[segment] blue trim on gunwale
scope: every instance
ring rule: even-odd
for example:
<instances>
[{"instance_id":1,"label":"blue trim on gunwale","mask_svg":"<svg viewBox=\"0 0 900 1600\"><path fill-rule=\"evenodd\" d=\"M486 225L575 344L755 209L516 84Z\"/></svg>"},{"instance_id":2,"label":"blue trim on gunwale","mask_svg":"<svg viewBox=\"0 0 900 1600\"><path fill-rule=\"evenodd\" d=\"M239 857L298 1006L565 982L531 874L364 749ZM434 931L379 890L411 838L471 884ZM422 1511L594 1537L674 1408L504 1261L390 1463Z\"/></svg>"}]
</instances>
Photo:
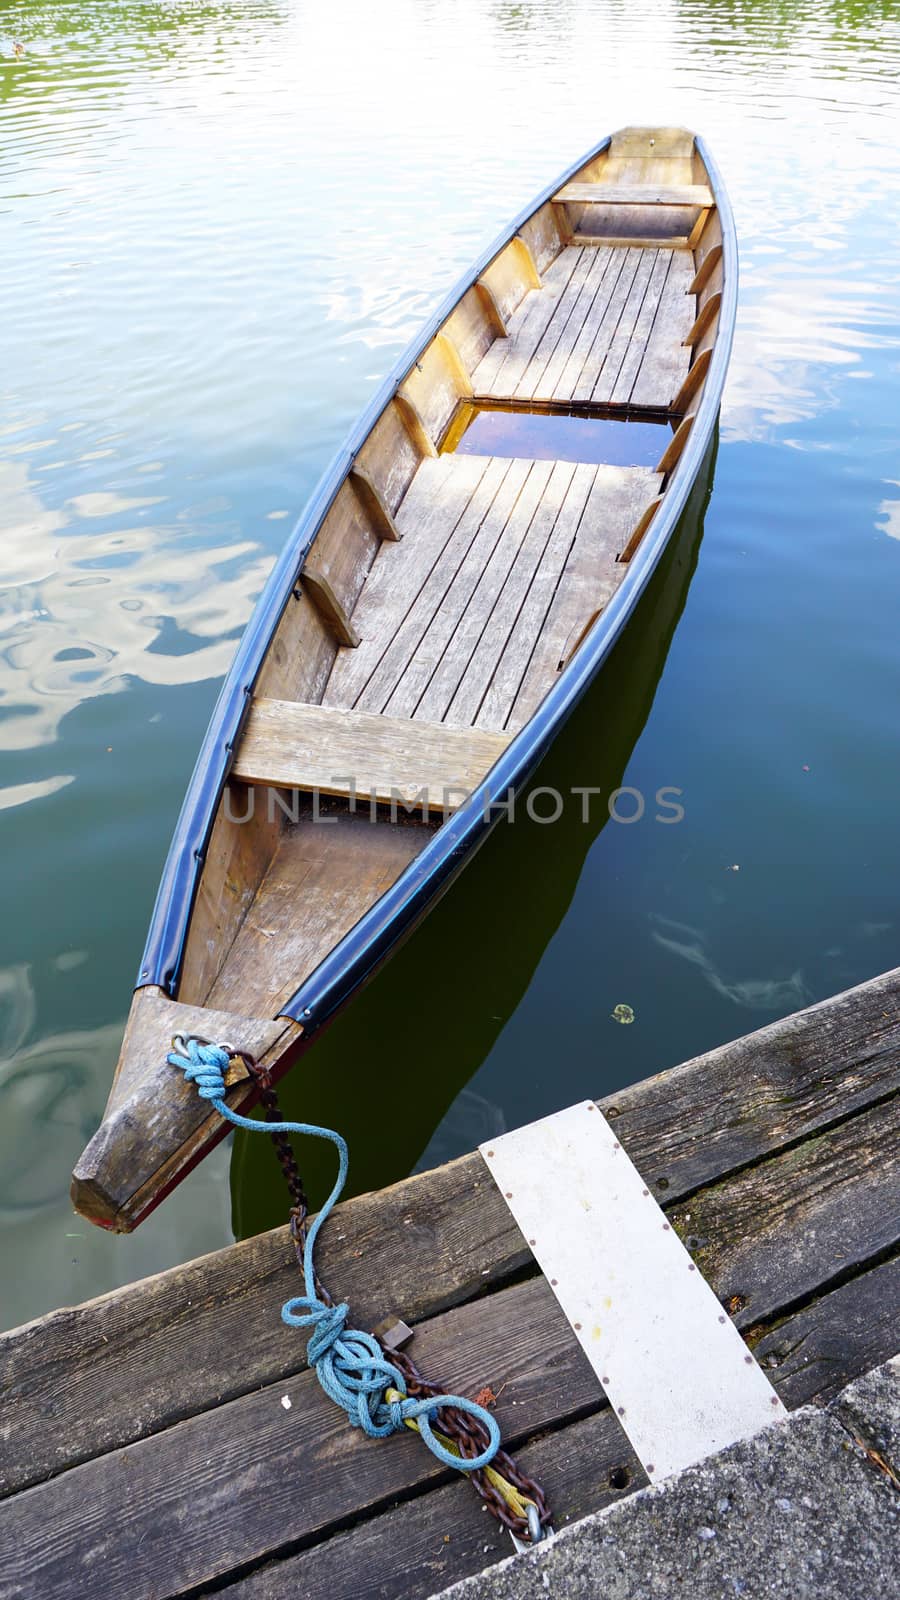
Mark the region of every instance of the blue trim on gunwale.
<instances>
[{"instance_id":1,"label":"blue trim on gunwale","mask_svg":"<svg viewBox=\"0 0 900 1600\"><path fill-rule=\"evenodd\" d=\"M482 783L282 1008L281 1014L302 1021L307 1036L329 1019L407 934L495 824L503 797L521 788L592 681L633 610L678 521L713 434L730 353L737 303L737 241L730 206L717 168L700 137L695 145L706 166L718 209L723 238L723 294L718 333L703 394L687 444L671 478L664 501L611 601L576 656ZM414 363L463 294L520 227L567 180L609 145L610 135L576 161L523 210L456 285L408 347L351 432L320 481L277 562L252 615L216 705L194 769L163 872L137 985L155 984L174 992L204 851L256 677L308 549L359 448ZM497 816L491 816L490 800L498 802Z\"/></svg>"}]
</instances>

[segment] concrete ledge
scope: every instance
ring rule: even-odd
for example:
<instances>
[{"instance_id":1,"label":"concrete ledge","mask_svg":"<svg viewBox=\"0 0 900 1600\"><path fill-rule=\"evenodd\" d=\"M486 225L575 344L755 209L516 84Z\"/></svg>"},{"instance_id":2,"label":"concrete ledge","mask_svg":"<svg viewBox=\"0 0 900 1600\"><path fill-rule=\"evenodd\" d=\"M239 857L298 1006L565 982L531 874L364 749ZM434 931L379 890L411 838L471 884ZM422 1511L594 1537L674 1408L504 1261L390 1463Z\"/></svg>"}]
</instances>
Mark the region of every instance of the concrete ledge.
<instances>
[{"instance_id":1,"label":"concrete ledge","mask_svg":"<svg viewBox=\"0 0 900 1600\"><path fill-rule=\"evenodd\" d=\"M885 1468L893 1475L900 1489L900 1355L849 1385L832 1403L831 1409L858 1443L864 1448L880 1456Z\"/></svg>"},{"instance_id":2,"label":"concrete ledge","mask_svg":"<svg viewBox=\"0 0 900 1600\"><path fill-rule=\"evenodd\" d=\"M443 1592L454 1600L545 1600L548 1595L567 1600L704 1600L770 1600L774 1594L799 1600L880 1600L896 1591L900 1554L900 1497L894 1481L900 1432L900 1357L848 1387L826 1411L805 1407L765 1432L569 1528L533 1552L509 1560Z\"/></svg>"}]
</instances>

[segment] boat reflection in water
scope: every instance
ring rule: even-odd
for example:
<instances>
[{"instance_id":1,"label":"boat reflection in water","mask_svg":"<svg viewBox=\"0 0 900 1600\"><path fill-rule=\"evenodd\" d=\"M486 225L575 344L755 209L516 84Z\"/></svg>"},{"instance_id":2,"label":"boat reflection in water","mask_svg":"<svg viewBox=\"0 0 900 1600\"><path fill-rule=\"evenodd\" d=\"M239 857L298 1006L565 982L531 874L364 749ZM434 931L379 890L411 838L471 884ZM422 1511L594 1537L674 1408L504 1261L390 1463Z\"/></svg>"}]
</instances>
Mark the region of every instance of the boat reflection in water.
<instances>
[{"instance_id":1,"label":"boat reflection in water","mask_svg":"<svg viewBox=\"0 0 900 1600\"><path fill-rule=\"evenodd\" d=\"M588 851L610 817L602 799L618 788L648 716L695 568L716 464L716 434L678 526L628 626L598 676L516 803L514 825L500 821L463 874L406 943L324 1033L299 1065L278 1087L285 1116L339 1129L351 1148L349 1195L382 1188L414 1171L427 1147L430 1166L451 1152L432 1138L455 1101L466 1092L454 1133L470 1146L523 1119L466 1089L525 994L543 954L569 907ZM236 1134L231 1169L234 1231L239 1239L284 1222L288 1204L283 1179L266 1140ZM313 1206L321 1201L334 1179L333 1151L315 1140L298 1141L300 1162ZM556 790L565 800L558 820L549 825L529 816L528 796L541 787ZM601 791L588 807L572 791L582 786ZM555 809L549 795L534 806L537 816ZM583 1093L598 1092L587 1071Z\"/></svg>"}]
</instances>

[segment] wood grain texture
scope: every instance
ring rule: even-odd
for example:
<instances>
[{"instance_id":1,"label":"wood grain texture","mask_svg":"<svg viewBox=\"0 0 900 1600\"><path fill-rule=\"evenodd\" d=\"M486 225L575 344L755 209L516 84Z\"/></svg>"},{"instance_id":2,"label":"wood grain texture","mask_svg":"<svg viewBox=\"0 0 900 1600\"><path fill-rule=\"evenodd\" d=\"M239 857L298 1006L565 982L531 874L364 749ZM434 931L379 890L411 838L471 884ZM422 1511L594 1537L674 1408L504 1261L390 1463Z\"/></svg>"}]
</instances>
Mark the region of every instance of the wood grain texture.
<instances>
[{"instance_id":1,"label":"wood grain texture","mask_svg":"<svg viewBox=\"0 0 900 1600\"><path fill-rule=\"evenodd\" d=\"M541 277L530 243L520 230L511 242L518 253L524 278L531 288L537 289L541 288Z\"/></svg>"},{"instance_id":2,"label":"wood grain texture","mask_svg":"<svg viewBox=\"0 0 900 1600\"><path fill-rule=\"evenodd\" d=\"M188 1006L170 999L157 987L139 989L134 995L114 1084L103 1121L81 1156L73 1174L71 1194L75 1208L95 1222L118 1231L128 1231L179 1170L190 1164L225 1129L221 1118L167 1060L173 1035L180 1033L229 1042L274 1069L301 1030L289 1021L231 1012L221 1006L211 1009ZM253 1100L245 1075L228 1099L236 1110Z\"/></svg>"},{"instance_id":3,"label":"wood grain texture","mask_svg":"<svg viewBox=\"0 0 900 1600\"><path fill-rule=\"evenodd\" d=\"M493 341L498 330L492 327L486 312L484 302L475 284L460 299L444 325L444 331L456 347L465 366L467 373L471 374Z\"/></svg>"},{"instance_id":4,"label":"wood grain texture","mask_svg":"<svg viewBox=\"0 0 900 1600\"><path fill-rule=\"evenodd\" d=\"M710 209L704 209L700 213L688 236L688 248L693 251L699 245L712 213Z\"/></svg>"},{"instance_id":5,"label":"wood grain texture","mask_svg":"<svg viewBox=\"0 0 900 1600\"><path fill-rule=\"evenodd\" d=\"M438 613L389 704L392 708L399 693L408 714L434 723L444 719L478 646L482 643L513 566L521 552L550 488L555 462L537 460L530 465L524 482L502 523L488 517L455 576ZM410 695L404 695L412 669L418 669ZM502 652L506 635L491 634Z\"/></svg>"},{"instance_id":6,"label":"wood grain texture","mask_svg":"<svg viewBox=\"0 0 900 1600\"><path fill-rule=\"evenodd\" d=\"M707 330L711 327L719 312L721 304L721 294L717 292L710 295L704 304L683 342L688 346L693 346L698 344Z\"/></svg>"},{"instance_id":7,"label":"wood grain texture","mask_svg":"<svg viewBox=\"0 0 900 1600\"><path fill-rule=\"evenodd\" d=\"M506 747L507 737L472 729L449 729L425 722L283 701L255 700L234 763L234 773L249 783L268 784L376 800L389 804L422 796L425 809L454 810L463 795L475 788Z\"/></svg>"},{"instance_id":8,"label":"wood grain texture","mask_svg":"<svg viewBox=\"0 0 900 1600\"><path fill-rule=\"evenodd\" d=\"M706 284L715 269L723 259L723 248L721 244L716 244L705 253L698 266L688 292L696 296Z\"/></svg>"},{"instance_id":9,"label":"wood grain texture","mask_svg":"<svg viewBox=\"0 0 900 1600\"><path fill-rule=\"evenodd\" d=\"M671 1214L673 1224L689 1245L702 1272L725 1298L739 1296L753 1320L771 1317L782 1307L812 1294L831 1279L859 1269L900 1241L900 1098L893 1099L715 1186L702 1190Z\"/></svg>"},{"instance_id":10,"label":"wood grain texture","mask_svg":"<svg viewBox=\"0 0 900 1600\"><path fill-rule=\"evenodd\" d=\"M686 237L698 213L698 206L711 197L707 173L685 138L657 142L651 130L643 130L630 140L612 144L586 165L567 188L572 197L567 208L572 219L575 237L594 236L618 238L620 242L668 243ZM654 203L657 196L663 203Z\"/></svg>"},{"instance_id":11,"label":"wood grain texture","mask_svg":"<svg viewBox=\"0 0 900 1600\"><path fill-rule=\"evenodd\" d=\"M508 386L516 399L525 400L554 396L555 388L554 378L564 365L573 342L603 278L609 253L578 251L573 272L538 343L532 352L518 346L508 357L495 389L501 396Z\"/></svg>"},{"instance_id":12,"label":"wood grain texture","mask_svg":"<svg viewBox=\"0 0 900 1600\"><path fill-rule=\"evenodd\" d=\"M690 362L681 345L694 319L694 298L687 292L694 272L693 257L686 251L620 240L616 245L570 246L562 250L547 272L543 287L525 297L509 324L507 337L491 346L473 373L473 389L481 398L557 403L639 405L666 410Z\"/></svg>"},{"instance_id":13,"label":"wood grain texture","mask_svg":"<svg viewBox=\"0 0 900 1600\"><path fill-rule=\"evenodd\" d=\"M655 515L663 503L664 496L660 495L646 507L617 558L620 563L626 563L630 561L641 542Z\"/></svg>"},{"instance_id":14,"label":"wood grain texture","mask_svg":"<svg viewBox=\"0 0 900 1600\"><path fill-rule=\"evenodd\" d=\"M669 441L657 465L656 471L661 474L668 474L674 469L683 451L695 419L694 413L689 413L680 422L675 432Z\"/></svg>"},{"instance_id":15,"label":"wood grain texture","mask_svg":"<svg viewBox=\"0 0 900 1600\"><path fill-rule=\"evenodd\" d=\"M312 596L301 592L301 585L288 600L263 663L256 686L259 692L279 697L319 701L336 655L337 641L328 611L322 612ZM364 504L349 482L342 483L315 539L308 558L309 568L325 581L345 618L351 616L379 546L382 532L371 517L369 504ZM380 480L362 468L378 497L384 494ZM407 470L397 439L398 472Z\"/></svg>"},{"instance_id":16,"label":"wood grain texture","mask_svg":"<svg viewBox=\"0 0 900 1600\"><path fill-rule=\"evenodd\" d=\"M538 209L519 229L519 235L530 250L538 272L544 273L560 252L563 242L558 225L556 213L552 204L548 202Z\"/></svg>"},{"instance_id":17,"label":"wood grain texture","mask_svg":"<svg viewBox=\"0 0 900 1600\"><path fill-rule=\"evenodd\" d=\"M501 730L506 727L544 628L546 618L558 589L563 571L571 555L587 500L595 481L595 469L579 463L575 469L542 550L537 568L522 600L502 654L488 681L476 714L476 721L479 726ZM550 681L556 668L549 667Z\"/></svg>"},{"instance_id":18,"label":"wood grain texture","mask_svg":"<svg viewBox=\"0 0 900 1600\"><path fill-rule=\"evenodd\" d=\"M608 160L618 160L639 158L657 161L676 158L691 158L695 147L695 135L689 130L681 127L665 126L630 127L613 133L608 149Z\"/></svg>"},{"instance_id":19,"label":"wood grain texture","mask_svg":"<svg viewBox=\"0 0 900 1600\"><path fill-rule=\"evenodd\" d=\"M396 402L392 401L377 420L356 457L356 462L364 468L377 487L389 509L395 514L421 461L424 452L418 449L409 432Z\"/></svg>"},{"instance_id":20,"label":"wood grain texture","mask_svg":"<svg viewBox=\"0 0 900 1600\"><path fill-rule=\"evenodd\" d=\"M603 310L598 323L590 317L586 326L592 337L574 383L563 388L561 397L585 404L590 403L594 388L615 337L626 304L638 273L646 271L647 254L643 250L620 247L613 255L620 263L620 270L610 296L603 299Z\"/></svg>"},{"instance_id":21,"label":"wood grain texture","mask_svg":"<svg viewBox=\"0 0 900 1600\"><path fill-rule=\"evenodd\" d=\"M662 487L658 475L644 468L619 468L602 465L595 468L590 492L550 605L510 711L507 727L516 732L532 715L554 681L572 631L581 630L606 605L627 571L617 558L637 520Z\"/></svg>"},{"instance_id":22,"label":"wood grain texture","mask_svg":"<svg viewBox=\"0 0 900 1600\"><path fill-rule=\"evenodd\" d=\"M615 295L620 294L620 284L627 275L629 287L637 257L630 256L620 246L606 251L600 249L598 253L603 277L598 281L596 272L592 273L591 285L596 287L569 348L566 340L566 359L556 382L556 390L562 402L571 401L590 361L592 371L597 371L597 359L602 360L601 330L610 317ZM599 355L594 355L595 344Z\"/></svg>"},{"instance_id":23,"label":"wood grain texture","mask_svg":"<svg viewBox=\"0 0 900 1600\"><path fill-rule=\"evenodd\" d=\"M331 950L394 881L431 835L426 825L412 820L372 822L367 805L354 812L335 801L321 804L295 793L284 798L288 818L279 846L209 996L211 1006L273 1017ZM276 798L272 791L265 791L267 805Z\"/></svg>"},{"instance_id":24,"label":"wood grain texture","mask_svg":"<svg viewBox=\"0 0 900 1600\"><path fill-rule=\"evenodd\" d=\"M590 398L591 403L607 404L611 402L624 365L636 373L653 323L671 260L670 255L663 258L664 271L658 271L659 251L642 251L639 262L611 340L601 363L597 366ZM630 382L623 391L627 396L631 387Z\"/></svg>"},{"instance_id":25,"label":"wood grain texture","mask_svg":"<svg viewBox=\"0 0 900 1600\"><path fill-rule=\"evenodd\" d=\"M512 372L516 372L515 382L543 335L580 259L581 252L564 250L546 272L541 289L528 293L508 321L503 319L504 340L496 342L486 353L473 374L473 388L476 394L487 395L493 393L511 392ZM511 357L514 364L510 369L510 379L501 381L501 375Z\"/></svg>"},{"instance_id":26,"label":"wood grain texture","mask_svg":"<svg viewBox=\"0 0 900 1600\"><path fill-rule=\"evenodd\" d=\"M695 299L688 291L693 272L693 258L688 250L676 250L672 252L670 268L637 375L630 394L630 403L635 406L661 406L667 409L682 383L689 367L690 355L683 342L694 318Z\"/></svg>"},{"instance_id":27,"label":"wood grain texture","mask_svg":"<svg viewBox=\"0 0 900 1600\"><path fill-rule=\"evenodd\" d=\"M453 725L463 726L463 713L480 727L500 732L519 695L518 718L549 690L570 632L605 604L624 574L616 558L641 512L658 487L658 478L643 467L573 466L564 462L482 458L483 473L476 481L466 458L444 458L427 475L434 507L447 505L447 488L459 477L474 486L472 497L441 546L432 543L425 558L410 540L388 553L395 582L360 602L360 625L366 630L368 651L340 675L340 694L349 699L349 684L356 682L356 709L396 718L413 717L435 725L451 715ZM578 491L568 494L578 469ZM422 504L413 487L412 503ZM433 525L440 537L440 517Z\"/></svg>"},{"instance_id":28,"label":"wood grain texture","mask_svg":"<svg viewBox=\"0 0 900 1600\"><path fill-rule=\"evenodd\" d=\"M381 546L353 617L362 641L358 651L339 651L323 695L323 703L353 708L382 661L388 640L406 609L420 593L453 536L458 523L474 506L490 505L501 473L494 473L478 494L488 463L477 457L454 456L423 462L396 516L401 542Z\"/></svg>"},{"instance_id":29,"label":"wood grain texture","mask_svg":"<svg viewBox=\"0 0 900 1600\"><path fill-rule=\"evenodd\" d=\"M435 454L437 446L460 399L472 395L469 376L455 343L441 329L418 358L404 379L398 394L402 410L418 419L413 433L418 447L424 455Z\"/></svg>"},{"instance_id":30,"label":"wood grain texture","mask_svg":"<svg viewBox=\"0 0 900 1600\"><path fill-rule=\"evenodd\" d=\"M416 403L401 386L394 398L394 404L419 455L426 458L436 456L438 453L434 439Z\"/></svg>"},{"instance_id":31,"label":"wood grain texture","mask_svg":"<svg viewBox=\"0 0 900 1600\"><path fill-rule=\"evenodd\" d=\"M606 399L615 406L628 404L659 309L673 258L671 251L657 250L652 257L652 269L639 305L635 311L630 329L626 320L627 336L617 360L609 359L592 395L595 400Z\"/></svg>"},{"instance_id":32,"label":"wood grain texture","mask_svg":"<svg viewBox=\"0 0 900 1600\"><path fill-rule=\"evenodd\" d=\"M476 642L443 715L443 724L463 727L486 720L491 712L482 708L486 690L498 674L517 683L523 676L533 643L529 620L523 614L529 609L536 628L542 609L534 588L544 595L544 611L549 608L550 587L567 554L569 542L562 533L554 541L554 534L577 469L574 463L556 462L538 505L523 537L517 542L513 555ZM476 635L473 628L470 643Z\"/></svg>"},{"instance_id":33,"label":"wood grain texture","mask_svg":"<svg viewBox=\"0 0 900 1600\"><path fill-rule=\"evenodd\" d=\"M378 486L368 471L357 463L349 469L348 477L350 484L357 494L371 523L380 538L396 542L400 537L393 515L386 503Z\"/></svg>"},{"instance_id":34,"label":"wood grain texture","mask_svg":"<svg viewBox=\"0 0 900 1600\"><path fill-rule=\"evenodd\" d=\"M454 523L448 519L443 547L418 588L412 577L412 562L406 570L410 574L400 589L390 595L387 607L379 614L380 659L355 701L358 706L372 711L388 711L393 715L410 715L466 604L478 582L482 552L489 552L507 524L529 479L532 463L498 458L476 458L483 472L463 513ZM450 457L445 471L452 479L463 475L458 464L474 458Z\"/></svg>"},{"instance_id":35,"label":"wood grain texture","mask_svg":"<svg viewBox=\"0 0 900 1600\"><path fill-rule=\"evenodd\" d=\"M555 203L553 207L557 228L564 246L572 244L575 238L573 225L566 206ZM578 240L579 244L584 240Z\"/></svg>"},{"instance_id":36,"label":"wood grain texture","mask_svg":"<svg viewBox=\"0 0 900 1600\"><path fill-rule=\"evenodd\" d=\"M475 287L481 298L482 305L488 321L496 338L502 339L506 337L508 330L508 322L494 291L489 281L481 276L476 282Z\"/></svg>"},{"instance_id":37,"label":"wood grain texture","mask_svg":"<svg viewBox=\"0 0 900 1600\"><path fill-rule=\"evenodd\" d=\"M699 393L705 379L711 359L711 350L707 349L696 357L672 403L672 411L674 415L680 415L686 412L688 406Z\"/></svg>"},{"instance_id":38,"label":"wood grain texture","mask_svg":"<svg viewBox=\"0 0 900 1600\"><path fill-rule=\"evenodd\" d=\"M504 322L508 322L513 313L529 290L537 287L534 280L534 265L519 240L514 236L483 271L479 280L489 288Z\"/></svg>"},{"instance_id":39,"label":"wood grain texture","mask_svg":"<svg viewBox=\"0 0 900 1600\"><path fill-rule=\"evenodd\" d=\"M334 1600L334 1596L352 1592L355 1600L418 1600L512 1555L510 1535L482 1510L481 1501L467 1483L454 1482L391 1509L288 1559L274 1562L223 1588L229 1600L281 1600L301 1595L307 1600ZM614 1417L606 1410L528 1443L516 1456L526 1473L548 1487L557 1531L587 1514L613 1504L646 1483L643 1472ZM615 1487L624 1474L625 1488Z\"/></svg>"},{"instance_id":40,"label":"wood grain texture","mask_svg":"<svg viewBox=\"0 0 900 1600\"><path fill-rule=\"evenodd\" d=\"M490 507L477 511L470 507L389 646L378 669L360 700L360 704L401 716L421 716L427 721L439 721L441 707L450 699L466 663L464 622L472 608L479 608L482 581L490 587L489 572L495 557L516 538L536 509L552 469L552 463L489 458L484 481L499 479Z\"/></svg>"},{"instance_id":41,"label":"wood grain texture","mask_svg":"<svg viewBox=\"0 0 900 1600\"><path fill-rule=\"evenodd\" d=\"M296 697L317 701L321 696L334 662L338 647L332 631L309 595L295 587L275 630L257 680L258 691L276 697Z\"/></svg>"},{"instance_id":42,"label":"wood grain texture","mask_svg":"<svg viewBox=\"0 0 900 1600\"><path fill-rule=\"evenodd\" d=\"M310 597L337 644L350 648L356 648L360 641L360 637L353 625L348 614L326 575L307 560L302 571L301 580L303 589Z\"/></svg>"},{"instance_id":43,"label":"wood grain texture","mask_svg":"<svg viewBox=\"0 0 900 1600\"><path fill-rule=\"evenodd\" d=\"M424 1586L430 1593L509 1556L509 1538L485 1515L466 1484L450 1484L376 1517L309 1550L262 1568L223 1589L229 1600L283 1600L286 1595L303 1593L305 1600L329 1600L341 1580L366 1600L417 1600ZM829 1402L848 1382L890 1358L896 1343L896 1308L900 1287L900 1261L895 1260L820 1298L772 1331L763 1330L754 1351L788 1409ZM557 1530L644 1487L644 1474L610 1411L604 1410L528 1443L517 1455L523 1470L546 1486Z\"/></svg>"},{"instance_id":44,"label":"wood grain texture","mask_svg":"<svg viewBox=\"0 0 900 1600\"><path fill-rule=\"evenodd\" d=\"M203 1005L257 890L271 862L280 837L280 817L269 820L264 813L255 813L248 822L250 802L245 786L229 778L217 811L193 905L178 990L178 1000L187 1005ZM329 659L334 655L333 646L329 645ZM304 598L304 604L311 609L311 603Z\"/></svg>"},{"instance_id":45,"label":"wood grain texture","mask_svg":"<svg viewBox=\"0 0 900 1600\"><path fill-rule=\"evenodd\" d=\"M389 1504L395 1496L445 1480L447 1476L414 1438L395 1438L376 1448L348 1426L342 1413L323 1395L312 1372L305 1371L185 1421L176 1427L73 1469L0 1507L12 1554L2 1575L11 1595L41 1554L42 1596L79 1600L93 1594L97 1560L103 1559L104 1593L111 1600L142 1600L156 1595L163 1560L169 1594L211 1581L283 1548L288 1515L292 1540L307 1539ZM893 1183L872 1161L874 1124L883 1123L878 1150L887 1151L887 1123L895 1140L900 1098L877 1107L716 1187L721 1197L755 1185L753 1210L743 1209L743 1230L729 1229L729 1248L696 1242L692 1250L723 1305L736 1304L735 1320L742 1329L791 1305L805 1288L827 1282L838 1239L854 1227L862 1190L868 1222L878 1210L882 1235L900 1243L900 1209L888 1203L897 1185L898 1162L893 1162ZM546 1279L538 1277L442 1314L416 1329L415 1360L457 1392L470 1392L487 1382L498 1396L496 1415L510 1449L529 1436L606 1408L602 1392ZM787 1186L773 1174L796 1156L825 1194L824 1227L810 1228L806 1184L796 1205L776 1203L769 1227L767 1207ZM691 1224L710 1225L707 1194L690 1198ZM841 1159L821 1160L822 1138L841 1139ZM199 1498L211 1514L185 1524L184 1509ZM241 1506L240 1518L213 1515L219 1498ZM739 1251L740 1292L734 1289L734 1251ZM279 1404L285 1391L293 1404L287 1413ZM685 1220L678 1208L671 1214L677 1226ZM304 1494L295 1493L302 1472Z\"/></svg>"},{"instance_id":46,"label":"wood grain texture","mask_svg":"<svg viewBox=\"0 0 900 1600\"><path fill-rule=\"evenodd\" d=\"M794 1314L748 1329L747 1339L757 1358L789 1409L812 1402L827 1403L851 1380L888 1360L897 1345L897 1309L900 1302L900 1257L895 1257L814 1298Z\"/></svg>"},{"instance_id":47,"label":"wood grain texture","mask_svg":"<svg viewBox=\"0 0 900 1600\"><path fill-rule=\"evenodd\" d=\"M668 251L688 248L688 237L686 233L669 232L664 235L654 235L631 232L624 238L622 231L616 232L599 228L594 232L572 231L568 242L574 246L582 246L588 248L608 247L613 248L634 247Z\"/></svg>"},{"instance_id":48,"label":"wood grain texture","mask_svg":"<svg viewBox=\"0 0 900 1600\"><path fill-rule=\"evenodd\" d=\"M0 1336L0 1493L23 1489L81 1461L163 1429L205 1408L281 1378L296 1366L296 1353L278 1318L279 1306L296 1289L297 1275L286 1228L277 1230ZM662 1204L671 1204L789 1145L797 1144L900 1089L900 969L599 1102ZM530 1260L526 1246L479 1156L473 1155L342 1205L322 1237L321 1272L351 1303L359 1326L371 1326L385 1312L384 1285L394 1306L415 1322L507 1282ZM135 1402L134 1373L140 1367L140 1404Z\"/></svg>"},{"instance_id":49,"label":"wood grain texture","mask_svg":"<svg viewBox=\"0 0 900 1600\"><path fill-rule=\"evenodd\" d=\"M448 1481L449 1474L410 1433L378 1443L366 1440L322 1392L312 1371L303 1370L123 1449L110 1452L0 1505L0 1539L7 1554L0 1577L0 1596L19 1593L39 1559L42 1600L96 1600L96 1572L102 1562L104 1600L158 1600L162 1574L168 1595L214 1581L240 1565L264 1558L287 1542L319 1535L334 1524L386 1505L412 1488ZM559 1417L599 1410L602 1392L547 1284L537 1279L482 1302L460 1307L416 1330L416 1360L455 1390L474 1391L486 1381L502 1393L495 1413L510 1446ZM293 1343L295 1367L302 1368L302 1338L282 1326L283 1340ZM532 1328L546 1314L548 1321L536 1354ZM280 1403L286 1392L293 1403L287 1412Z\"/></svg>"},{"instance_id":50,"label":"wood grain texture","mask_svg":"<svg viewBox=\"0 0 900 1600\"><path fill-rule=\"evenodd\" d=\"M655 1184L661 1199L677 1184L689 1190L705 1185L704 1168L718 1164L724 1173L749 1164L782 1146L807 1137L900 1087L900 968L786 1018L655 1077L606 1102L618 1113L617 1131L633 1160L641 1167L648 1140L661 1158L657 1170L668 1182ZM676 1110L693 1100L694 1109L688 1117ZM663 1153L668 1150L670 1171Z\"/></svg>"},{"instance_id":51,"label":"wood grain texture","mask_svg":"<svg viewBox=\"0 0 900 1600\"><path fill-rule=\"evenodd\" d=\"M552 197L559 204L577 204L710 207L714 201L707 185L684 185L669 187L654 185L633 185L625 183L588 183L572 181Z\"/></svg>"}]
</instances>

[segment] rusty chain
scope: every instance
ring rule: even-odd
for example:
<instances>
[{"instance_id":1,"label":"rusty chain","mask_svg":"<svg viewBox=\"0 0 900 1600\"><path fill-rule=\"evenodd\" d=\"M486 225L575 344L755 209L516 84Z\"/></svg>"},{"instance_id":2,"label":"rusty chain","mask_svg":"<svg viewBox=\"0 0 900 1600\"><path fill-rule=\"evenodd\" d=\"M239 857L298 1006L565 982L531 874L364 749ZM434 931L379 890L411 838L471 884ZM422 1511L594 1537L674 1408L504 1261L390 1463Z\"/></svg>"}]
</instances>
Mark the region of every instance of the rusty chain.
<instances>
[{"instance_id":1,"label":"rusty chain","mask_svg":"<svg viewBox=\"0 0 900 1600\"><path fill-rule=\"evenodd\" d=\"M300 1271L304 1271L309 1203L293 1147L285 1134L273 1131L270 1135L291 1197L290 1230ZM451 1408L444 1408L437 1414L436 1425L443 1434L454 1443L464 1458L471 1458L483 1452L488 1443L487 1430L478 1419ZM466 1474L491 1514L520 1540L530 1542L531 1536L527 1521L512 1510L484 1469ZM542 1487L522 1471L508 1453L500 1448L492 1463L493 1469L508 1481L522 1497L534 1503L542 1529L550 1527L551 1515ZM443 1386L425 1377L410 1357L400 1350L388 1347L378 1339L385 1356L402 1374L411 1398L432 1398L444 1392ZM284 1121L269 1072L244 1054L243 1059L257 1085L267 1122ZM326 1305L334 1305L332 1297L314 1272L316 1292Z\"/></svg>"}]
</instances>

